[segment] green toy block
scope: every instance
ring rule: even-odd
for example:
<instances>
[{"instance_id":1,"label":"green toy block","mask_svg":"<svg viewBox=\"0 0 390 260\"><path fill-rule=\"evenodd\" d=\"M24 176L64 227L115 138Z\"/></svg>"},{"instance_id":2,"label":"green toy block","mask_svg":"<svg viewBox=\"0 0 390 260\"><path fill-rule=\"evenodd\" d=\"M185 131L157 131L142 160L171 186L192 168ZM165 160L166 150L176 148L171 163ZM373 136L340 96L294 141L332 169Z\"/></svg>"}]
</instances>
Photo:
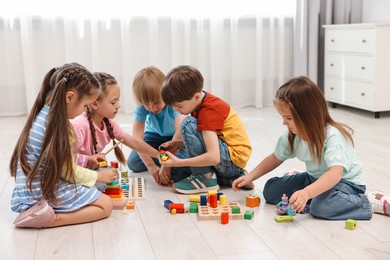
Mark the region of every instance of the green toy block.
<instances>
[{"instance_id":1,"label":"green toy block","mask_svg":"<svg viewBox=\"0 0 390 260\"><path fill-rule=\"evenodd\" d=\"M295 219L289 215L283 215L281 216L276 216L274 217L275 221L279 223L287 222L291 222Z\"/></svg>"},{"instance_id":2,"label":"green toy block","mask_svg":"<svg viewBox=\"0 0 390 260\"><path fill-rule=\"evenodd\" d=\"M255 211L247 210L244 215L244 219L246 219L251 220L254 216L254 212Z\"/></svg>"},{"instance_id":3,"label":"green toy block","mask_svg":"<svg viewBox=\"0 0 390 260\"><path fill-rule=\"evenodd\" d=\"M240 207L235 206L233 207L232 208L232 214L239 214L240 212Z\"/></svg>"},{"instance_id":4,"label":"green toy block","mask_svg":"<svg viewBox=\"0 0 390 260\"><path fill-rule=\"evenodd\" d=\"M196 202L192 202L190 203L189 212L192 213L197 213L198 211L198 206Z\"/></svg>"},{"instance_id":5,"label":"green toy block","mask_svg":"<svg viewBox=\"0 0 390 260\"><path fill-rule=\"evenodd\" d=\"M128 171L126 170L122 170L121 173L121 177L123 178L127 178L128 176Z\"/></svg>"},{"instance_id":6,"label":"green toy block","mask_svg":"<svg viewBox=\"0 0 390 260\"><path fill-rule=\"evenodd\" d=\"M349 230L353 230L357 228L357 221L352 219L347 219L345 222L345 228Z\"/></svg>"}]
</instances>

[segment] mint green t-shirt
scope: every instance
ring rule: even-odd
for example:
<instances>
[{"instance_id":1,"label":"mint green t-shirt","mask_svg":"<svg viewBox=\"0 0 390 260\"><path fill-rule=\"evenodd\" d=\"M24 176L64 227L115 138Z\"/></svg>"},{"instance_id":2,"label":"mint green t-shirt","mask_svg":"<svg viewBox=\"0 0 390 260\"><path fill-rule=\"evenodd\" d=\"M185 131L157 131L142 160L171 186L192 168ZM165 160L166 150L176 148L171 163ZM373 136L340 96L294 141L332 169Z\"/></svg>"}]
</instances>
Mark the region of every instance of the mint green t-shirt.
<instances>
[{"instance_id":1,"label":"mint green t-shirt","mask_svg":"<svg viewBox=\"0 0 390 260\"><path fill-rule=\"evenodd\" d=\"M312 158L306 141L302 140L298 135L295 136L294 145L294 152L292 155L290 152L288 140L288 132L287 132L279 138L275 148L274 154L279 160L283 161L295 157L306 163L306 172L317 179L321 176L332 166L343 166L343 179L358 185L365 185L364 176L362 172L362 164L357 159L355 150L351 143L348 142L337 128L330 125L326 127L326 134L324 152L319 165Z\"/></svg>"}]
</instances>

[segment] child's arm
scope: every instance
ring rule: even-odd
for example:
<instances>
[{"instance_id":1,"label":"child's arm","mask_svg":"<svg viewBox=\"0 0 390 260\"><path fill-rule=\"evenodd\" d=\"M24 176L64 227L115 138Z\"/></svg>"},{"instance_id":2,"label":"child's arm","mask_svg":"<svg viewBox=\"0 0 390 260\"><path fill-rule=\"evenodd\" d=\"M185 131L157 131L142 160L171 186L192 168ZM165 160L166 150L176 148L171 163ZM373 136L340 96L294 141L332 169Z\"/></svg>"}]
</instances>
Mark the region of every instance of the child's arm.
<instances>
[{"instance_id":1,"label":"child's arm","mask_svg":"<svg viewBox=\"0 0 390 260\"><path fill-rule=\"evenodd\" d=\"M105 161L106 160L105 155L101 153L99 154L92 155L90 156L78 153L76 153L75 156L75 160L76 164L81 166L85 168L88 168L95 169L99 168L99 164L97 164L101 161Z\"/></svg>"},{"instance_id":2,"label":"child's arm","mask_svg":"<svg viewBox=\"0 0 390 260\"><path fill-rule=\"evenodd\" d=\"M85 186L91 188L95 185L97 181L105 183L109 183L113 181L117 178L117 169L113 169L111 168L100 171L99 172L82 167L74 163L73 163L72 167L75 175L75 179L74 180L76 184L80 184ZM64 175L62 176L68 181L73 183L73 180L69 179L68 176Z\"/></svg>"},{"instance_id":3,"label":"child's arm","mask_svg":"<svg viewBox=\"0 0 390 260\"><path fill-rule=\"evenodd\" d=\"M202 154L192 158L180 159L173 155L171 152L167 151L167 154L170 159L164 162L160 161L161 164L170 167L176 167L195 166L199 167L204 166L212 166L216 165L220 163L220 155L219 142L218 137L215 131L202 131L203 138L206 148L206 152Z\"/></svg>"},{"instance_id":4,"label":"child's arm","mask_svg":"<svg viewBox=\"0 0 390 260\"><path fill-rule=\"evenodd\" d=\"M141 159L147 168L149 172L154 178L156 182L156 183L160 184L160 180L159 175L160 167L157 166L151 158L150 156L156 157L155 156L142 153L142 152L135 148L132 148L137 151ZM143 122L138 121L134 121L133 128L133 137L138 139L136 140L143 140L144 135L145 123ZM144 144L148 145L147 143ZM131 147L130 145L127 146Z\"/></svg>"},{"instance_id":5,"label":"child's arm","mask_svg":"<svg viewBox=\"0 0 390 260\"><path fill-rule=\"evenodd\" d=\"M235 180L232 185L232 189L235 191L240 190L240 188L248 184L266 174L276 168L283 162L276 158L276 156L272 153L262 160L248 175L244 176L241 177Z\"/></svg>"},{"instance_id":6,"label":"child's arm","mask_svg":"<svg viewBox=\"0 0 390 260\"><path fill-rule=\"evenodd\" d=\"M313 183L304 188L293 193L289 200L289 204L292 205L293 209L298 212L301 212L304 208L308 200L332 188L341 180L343 172L343 166L333 166L329 168L327 172L326 172L319 178Z\"/></svg>"}]
</instances>

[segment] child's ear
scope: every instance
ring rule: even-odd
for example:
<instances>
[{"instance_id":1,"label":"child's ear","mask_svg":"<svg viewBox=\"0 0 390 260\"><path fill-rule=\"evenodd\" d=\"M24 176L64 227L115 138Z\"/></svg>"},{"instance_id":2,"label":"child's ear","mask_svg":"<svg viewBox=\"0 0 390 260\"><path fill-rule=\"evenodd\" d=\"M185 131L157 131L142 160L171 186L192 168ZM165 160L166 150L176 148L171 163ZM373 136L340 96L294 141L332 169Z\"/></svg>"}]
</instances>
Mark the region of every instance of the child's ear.
<instances>
[{"instance_id":1,"label":"child's ear","mask_svg":"<svg viewBox=\"0 0 390 260\"><path fill-rule=\"evenodd\" d=\"M95 101L90 104L90 105L92 108L93 109L97 109L97 102L95 99Z\"/></svg>"},{"instance_id":2,"label":"child's ear","mask_svg":"<svg viewBox=\"0 0 390 260\"><path fill-rule=\"evenodd\" d=\"M66 92L66 103L68 104L72 102L72 100L76 98L76 96L74 92L73 91L70 91Z\"/></svg>"},{"instance_id":3,"label":"child's ear","mask_svg":"<svg viewBox=\"0 0 390 260\"><path fill-rule=\"evenodd\" d=\"M197 93L194 95L195 99L196 101L197 99L197 101L202 98L202 94L201 93Z\"/></svg>"}]
</instances>

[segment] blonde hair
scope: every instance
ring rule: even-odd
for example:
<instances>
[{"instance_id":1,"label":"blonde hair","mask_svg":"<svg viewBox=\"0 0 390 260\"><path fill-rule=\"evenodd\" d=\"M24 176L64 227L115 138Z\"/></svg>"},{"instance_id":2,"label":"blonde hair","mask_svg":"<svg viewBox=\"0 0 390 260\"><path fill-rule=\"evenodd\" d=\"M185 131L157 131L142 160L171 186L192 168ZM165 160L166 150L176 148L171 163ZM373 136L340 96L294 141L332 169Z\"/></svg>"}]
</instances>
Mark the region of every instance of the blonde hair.
<instances>
[{"instance_id":1,"label":"blonde hair","mask_svg":"<svg viewBox=\"0 0 390 260\"><path fill-rule=\"evenodd\" d=\"M133 92L135 100L138 104L143 105L160 100L161 100L161 92L163 81L165 76L162 71L157 68L158 67L150 66L145 68L138 72L134 78L133 83Z\"/></svg>"},{"instance_id":2,"label":"blonde hair","mask_svg":"<svg viewBox=\"0 0 390 260\"><path fill-rule=\"evenodd\" d=\"M309 148L310 154L318 164L320 162L322 157L325 144L326 130L327 125L331 125L338 129L347 141L354 145L352 137L353 129L342 123L334 121L330 116L325 98L319 87L307 77L301 76L289 80L277 91L274 103L284 103L289 107L300 137L307 141ZM294 153L294 141L295 135L290 130L289 135L290 152Z\"/></svg>"}]
</instances>

